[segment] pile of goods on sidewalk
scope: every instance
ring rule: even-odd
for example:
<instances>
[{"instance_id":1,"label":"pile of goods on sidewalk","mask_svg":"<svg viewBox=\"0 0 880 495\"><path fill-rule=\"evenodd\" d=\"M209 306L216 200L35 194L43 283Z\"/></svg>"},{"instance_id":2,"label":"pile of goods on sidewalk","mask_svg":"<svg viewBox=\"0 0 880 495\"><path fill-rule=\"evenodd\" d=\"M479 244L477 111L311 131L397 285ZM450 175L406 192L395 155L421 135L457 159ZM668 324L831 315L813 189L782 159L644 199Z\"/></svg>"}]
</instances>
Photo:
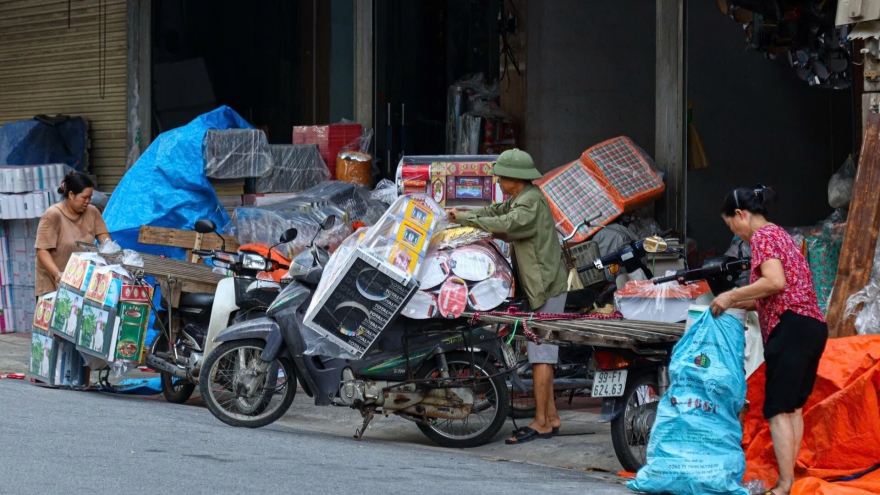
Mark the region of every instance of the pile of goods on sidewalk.
<instances>
[{"instance_id":1,"label":"pile of goods on sidewalk","mask_svg":"<svg viewBox=\"0 0 880 495\"><path fill-rule=\"evenodd\" d=\"M98 370L109 364L120 373L144 362L146 351L145 342L151 311L152 287L135 279L121 265L109 265L100 254L83 252L72 255L63 273L58 291L44 295L38 301L33 323L31 355L28 377L54 386L67 387L81 387L87 385L86 366Z\"/></svg>"}]
</instances>

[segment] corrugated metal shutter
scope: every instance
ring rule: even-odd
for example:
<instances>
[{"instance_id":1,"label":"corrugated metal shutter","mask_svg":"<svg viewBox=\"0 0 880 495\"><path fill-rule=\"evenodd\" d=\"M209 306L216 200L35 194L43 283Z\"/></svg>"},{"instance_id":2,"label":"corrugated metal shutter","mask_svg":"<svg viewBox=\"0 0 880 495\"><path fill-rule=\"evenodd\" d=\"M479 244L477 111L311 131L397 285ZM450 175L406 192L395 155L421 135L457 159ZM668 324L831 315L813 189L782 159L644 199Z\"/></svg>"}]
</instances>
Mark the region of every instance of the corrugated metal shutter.
<instances>
[{"instance_id":1,"label":"corrugated metal shutter","mask_svg":"<svg viewBox=\"0 0 880 495\"><path fill-rule=\"evenodd\" d=\"M82 116L89 122L89 171L98 176L98 189L111 192L126 170L126 137L127 17L125 0L0 0L0 123L28 119L40 114L62 114Z\"/></svg>"}]
</instances>

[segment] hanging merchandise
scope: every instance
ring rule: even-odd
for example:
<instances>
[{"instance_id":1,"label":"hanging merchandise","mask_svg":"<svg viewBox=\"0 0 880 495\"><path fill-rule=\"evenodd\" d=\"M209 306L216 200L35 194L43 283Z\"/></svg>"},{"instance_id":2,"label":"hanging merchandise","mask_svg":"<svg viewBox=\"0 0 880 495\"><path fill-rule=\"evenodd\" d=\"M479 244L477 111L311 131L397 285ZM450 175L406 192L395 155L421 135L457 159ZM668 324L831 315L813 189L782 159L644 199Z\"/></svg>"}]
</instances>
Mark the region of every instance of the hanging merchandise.
<instances>
[{"instance_id":1,"label":"hanging merchandise","mask_svg":"<svg viewBox=\"0 0 880 495\"><path fill-rule=\"evenodd\" d=\"M851 43L846 43L850 25L835 27L835 21L838 2L812 0L807 2L787 0L768 2L757 0L741 0L735 1L719 0L719 9L722 14L731 18L742 26L748 47L764 54L767 58L772 59L784 54L797 76L811 86L821 88L846 89L852 85L852 66Z\"/></svg>"}]
</instances>

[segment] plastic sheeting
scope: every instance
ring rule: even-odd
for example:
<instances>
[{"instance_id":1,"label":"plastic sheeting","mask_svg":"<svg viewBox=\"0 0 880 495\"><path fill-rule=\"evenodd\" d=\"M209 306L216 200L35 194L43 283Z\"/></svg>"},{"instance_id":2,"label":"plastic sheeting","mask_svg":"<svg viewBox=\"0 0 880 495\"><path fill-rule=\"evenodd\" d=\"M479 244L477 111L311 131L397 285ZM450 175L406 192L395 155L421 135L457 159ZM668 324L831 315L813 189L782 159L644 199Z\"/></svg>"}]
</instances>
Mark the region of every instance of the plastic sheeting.
<instances>
[{"instance_id":1,"label":"plastic sheeting","mask_svg":"<svg viewBox=\"0 0 880 495\"><path fill-rule=\"evenodd\" d=\"M880 243L878 243L875 250L871 275L868 283L864 288L847 298L845 313L845 317L856 316L855 325L857 333L861 335L872 334L880 334Z\"/></svg>"},{"instance_id":2,"label":"plastic sheeting","mask_svg":"<svg viewBox=\"0 0 880 495\"><path fill-rule=\"evenodd\" d=\"M45 123L35 119L6 123L0 127L0 165L36 165L54 163L63 163L77 170L83 170L85 161L85 153L88 125L82 117L72 117L63 122L55 125Z\"/></svg>"},{"instance_id":3,"label":"plastic sheeting","mask_svg":"<svg viewBox=\"0 0 880 495\"><path fill-rule=\"evenodd\" d=\"M185 126L168 131L159 135L133 166L126 173L112 195L103 216L111 235L123 248L180 259L184 258L184 249L142 244L138 242L139 227L146 225L183 229L193 229L195 220L206 218L221 226L228 224L230 220L205 175L202 146L205 135L209 129L251 128L249 124L231 108L223 106L195 119Z\"/></svg>"},{"instance_id":4,"label":"plastic sheeting","mask_svg":"<svg viewBox=\"0 0 880 495\"><path fill-rule=\"evenodd\" d=\"M880 470L868 471L880 462L880 336L855 336L828 340L818 368L817 377L813 392L803 409L804 423L804 436L795 471L797 478L790 495L859 495L880 493ZM745 416L743 440L747 461L746 480L762 479L771 487L779 476L768 423L761 413L764 401L765 368L761 366L749 379L747 397L750 403L750 411ZM850 481L829 481L840 477L857 476L863 473L867 473Z\"/></svg>"},{"instance_id":5,"label":"plastic sheeting","mask_svg":"<svg viewBox=\"0 0 880 495\"><path fill-rule=\"evenodd\" d=\"M330 179L330 171L322 159L317 145L269 145L269 150L272 156L273 165L270 172L256 181L256 189L258 193L269 193L298 192Z\"/></svg>"},{"instance_id":6,"label":"plastic sheeting","mask_svg":"<svg viewBox=\"0 0 880 495\"><path fill-rule=\"evenodd\" d=\"M627 319L673 323L687 320L690 305L709 304L712 299L711 291L707 283L703 281L685 285L681 285L674 281L656 285L651 280L630 280L625 286L614 294L615 307Z\"/></svg>"},{"instance_id":7,"label":"plastic sheeting","mask_svg":"<svg viewBox=\"0 0 880 495\"><path fill-rule=\"evenodd\" d=\"M350 223L344 221L345 212L333 205L328 204L312 207L303 206L303 200L296 198L282 202L258 207L239 207L235 211L231 229L240 245L253 244L272 246L279 242L281 235L290 228L297 228L297 236L294 241L277 246L274 251L291 260L298 254L309 247L312 239L317 235L316 244L320 246L327 246L332 250L337 248L340 244L352 231ZM322 231L319 226L330 214L337 217L336 226L328 231Z\"/></svg>"},{"instance_id":8,"label":"plastic sheeting","mask_svg":"<svg viewBox=\"0 0 880 495\"><path fill-rule=\"evenodd\" d=\"M203 143L203 149L205 168L205 175L213 179L234 179L239 178L262 177L268 174L273 166L273 157L270 152L267 138L261 129L239 129L217 130L212 129L206 133Z\"/></svg>"},{"instance_id":9,"label":"plastic sheeting","mask_svg":"<svg viewBox=\"0 0 880 495\"><path fill-rule=\"evenodd\" d=\"M660 400L647 448L647 463L627 486L633 490L651 493L673 493L679 495L729 494L749 495L740 485L746 467L744 453L741 448L742 428L737 416L743 406L746 393L746 382L743 369L744 334L741 322L731 315L723 315L716 319L706 310L700 318L674 347L669 369L670 387Z\"/></svg>"}]
</instances>

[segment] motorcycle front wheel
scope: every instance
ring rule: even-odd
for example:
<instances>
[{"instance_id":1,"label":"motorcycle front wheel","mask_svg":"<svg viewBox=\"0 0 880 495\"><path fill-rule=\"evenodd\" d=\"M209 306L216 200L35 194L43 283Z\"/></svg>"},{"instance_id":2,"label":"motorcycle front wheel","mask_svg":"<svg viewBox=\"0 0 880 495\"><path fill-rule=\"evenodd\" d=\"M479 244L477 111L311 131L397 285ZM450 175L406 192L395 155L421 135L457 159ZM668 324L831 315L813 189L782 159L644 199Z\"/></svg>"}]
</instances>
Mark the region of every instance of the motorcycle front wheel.
<instances>
[{"instance_id":1,"label":"motorcycle front wheel","mask_svg":"<svg viewBox=\"0 0 880 495\"><path fill-rule=\"evenodd\" d=\"M446 354L447 367L450 377L466 377L475 376L476 380L469 383L476 398L472 413L463 419L447 419L429 418L429 424L416 424L430 440L443 447L456 448L471 448L483 445L493 439L505 422L508 415L510 399L506 383L502 376L497 375L498 370L483 356L473 355L475 370L471 370L470 355L463 352ZM422 369L420 378L427 379L441 377L435 362L431 362Z\"/></svg>"},{"instance_id":2,"label":"motorcycle front wheel","mask_svg":"<svg viewBox=\"0 0 880 495\"><path fill-rule=\"evenodd\" d=\"M611 423L611 431L612 443L617 457L624 469L631 472L636 472L646 463L647 447L651 429L655 419L660 398L658 384L655 370L638 376L627 385L622 399L624 403L624 411L615 419Z\"/></svg>"},{"instance_id":3,"label":"motorcycle front wheel","mask_svg":"<svg viewBox=\"0 0 880 495\"><path fill-rule=\"evenodd\" d=\"M257 338L238 341L226 342L213 350L203 363L200 375L199 386L202 398L210 412L219 420L232 426L254 428L262 427L274 422L286 413L293 401L297 386L293 363L286 359L279 359L270 363L267 371L261 371L258 366L265 342Z\"/></svg>"}]
</instances>

